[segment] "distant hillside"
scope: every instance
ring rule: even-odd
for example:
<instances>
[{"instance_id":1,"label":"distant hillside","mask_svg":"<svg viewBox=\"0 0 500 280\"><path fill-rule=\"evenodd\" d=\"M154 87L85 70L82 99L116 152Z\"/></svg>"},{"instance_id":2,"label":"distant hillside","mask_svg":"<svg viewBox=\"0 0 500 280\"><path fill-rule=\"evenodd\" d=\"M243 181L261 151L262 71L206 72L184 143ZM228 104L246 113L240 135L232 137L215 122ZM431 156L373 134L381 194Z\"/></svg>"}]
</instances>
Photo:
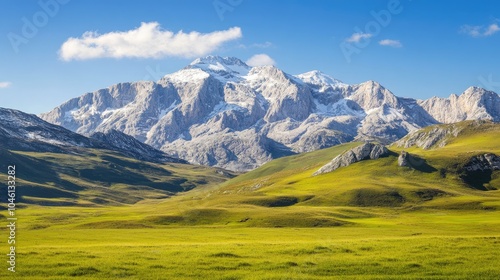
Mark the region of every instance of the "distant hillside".
<instances>
[{"instance_id":1,"label":"distant hillside","mask_svg":"<svg viewBox=\"0 0 500 280\"><path fill-rule=\"evenodd\" d=\"M89 138L70 131L62 127L48 123L35 116L15 110L0 108L0 171L0 180L6 183L7 165L16 165L16 188L17 202L45 205L104 205L131 204L149 198L163 198L201 186L207 186L223 182L233 176L231 173L220 169L190 165L186 162L170 156L118 131L111 131L95 134ZM0 197L5 201L6 192L1 192Z\"/></svg>"},{"instance_id":2,"label":"distant hillside","mask_svg":"<svg viewBox=\"0 0 500 280\"><path fill-rule=\"evenodd\" d=\"M170 156L129 136L115 130L111 130L104 132L95 133L89 138L66 129L60 126L54 125L47 122L34 115L11 109L0 108L0 137L1 143L0 147L11 150L22 151L45 152L51 152L67 154L74 154L89 148L103 149L118 152L132 158L158 163L166 162L187 163L187 162Z\"/></svg>"},{"instance_id":3,"label":"distant hillside","mask_svg":"<svg viewBox=\"0 0 500 280\"><path fill-rule=\"evenodd\" d=\"M403 211L449 210L488 211L500 209L500 165L497 170L494 164L500 164L500 150L500 124L475 121L429 127L403 138L400 143L418 142L434 136L426 131L451 131L453 136L446 138L446 144L432 145L432 149L420 149L417 144L400 147L396 144L388 147L388 155L380 158L363 160L321 175L313 176L316 171L339 155L363 143L358 142L341 145L308 153L281 158L270 162L252 171L230 180L218 187L207 190L195 190L174 198L175 210L167 203L163 206L172 214L150 217L154 221L163 224L195 224L200 223L231 224L243 226L335 226L346 225L358 218L382 215L396 209ZM407 163L401 167L401 155L403 150ZM415 139L415 135L424 135L422 139ZM217 218L209 219L213 213Z\"/></svg>"},{"instance_id":4,"label":"distant hillside","mask_svg":"<svg viewBox=\"0 0 500 280\"><path fill-rule=\"evenodd\" d=\"M83 153L73 155L57 153L46 153L11 151L0 148L0 170L7 170L7 165L12 164L16 165L17 174L16 179L18 202L43 205L78 205L82 206L132 204L145 199L152 199L165 198L177 193L200 187L221 183L233 176L226 171L205 167L174 163L164 164L158 164L141 161L125 157L120 154L104 150L88 149ZM0 180L6 181L6 172L1 172ZM6 198L3 192L0 197Z\"/></svg>"}]
</instances>

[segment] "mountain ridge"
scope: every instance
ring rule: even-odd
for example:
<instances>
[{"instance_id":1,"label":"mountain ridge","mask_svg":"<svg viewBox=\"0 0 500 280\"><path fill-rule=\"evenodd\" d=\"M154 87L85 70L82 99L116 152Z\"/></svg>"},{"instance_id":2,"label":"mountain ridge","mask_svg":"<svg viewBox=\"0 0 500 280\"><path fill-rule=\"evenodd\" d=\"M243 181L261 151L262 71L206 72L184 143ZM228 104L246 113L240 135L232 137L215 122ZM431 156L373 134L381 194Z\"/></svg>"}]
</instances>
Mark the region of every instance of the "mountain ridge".
<instances>
[{"instance_id":1,"label":"mountain ridge","mask_svg":"<svg viewBox=\"0 0 500 280\"><path fill-rule=\"evenodd\" d=\"M111 130L104 132L95 133L88 137L75 133L60 126L48 123L34 115L11 109L0 108L0 139L2 144L1 148L18 151L33 152L61 153L68 154L78 154L81 149L102 149L120 153L134 159L157 163L182 163L187 164L187 162L170 156L143 143L132 137L115 130Z\"/></svg>"},{"instance_id":2,"label":"mountain ridge","mask_svg":"<svg viewBox=\"0 0 500 280\"><path fill-rule=\"evenodd\" d=\"M40 116L45 120L85 135L113 129L120 131L169 154L196 164L215 166L238 171L251 170L282 154L290 154L316 150L351 141L375 139L380 142L388 143L398 140L410 132L429 125L477 119L500 121L500 97L496 93L473 87L456 97L421 100L398 97L374 80L355 85L349 85L318 71L312 71L293 76L273 66L250 67L237 58L208 56L196 60L179 71L165 76L157 82L144 82L122 83L74 98Z\"/></svg>"}]
</instances>

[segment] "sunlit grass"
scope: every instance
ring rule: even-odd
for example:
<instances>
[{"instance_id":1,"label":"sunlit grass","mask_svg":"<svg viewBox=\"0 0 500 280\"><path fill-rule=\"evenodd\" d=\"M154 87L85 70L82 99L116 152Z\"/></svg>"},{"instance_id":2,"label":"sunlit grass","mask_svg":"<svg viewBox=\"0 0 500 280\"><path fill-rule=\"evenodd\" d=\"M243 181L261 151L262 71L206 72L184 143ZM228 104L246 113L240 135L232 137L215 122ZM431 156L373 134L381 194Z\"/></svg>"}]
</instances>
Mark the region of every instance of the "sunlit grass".
<instances>
[{"instance_id":1,"label":"sunlit grass","mask_svg":"<svg viewBox=\"0 0 500 280\"><path fill-rule=\"evenodd\" d=\"M143 228L83 228L79 225L90 221L107 220L107 214L100 209L69 209L58 215L55 210L29 209L19 211L20 225L18 232L18 262L16 274L8 274L6 269L0 273L0 277L15 277L12 279L65 279L78 276L84 279L103 279L122 278L145 279L317 279L372 277L383 279L460 278L496 279L500 271L497 252L500 245L500 215L495 211L469 211L458 213L451 211L403 213L396 211L387 211L379 217L350 219L353 225L327 228L269 228L210 226L170 227L151 224ZM47 228L29 229L34 223L47 224ZM132 214L126 222L138 219ZM115 209L124 216L128 211Z\"/></svg>"},{"instance_id":2,"label":"sunlit grass","mask_svg":"<svg viewBox=\"0 0 500 280\"><path fill-rule=\"evenodd\" d=\"M150 166L148 177L152 181L172 180L184 176L190 181L200 183L202 187L167 198L162 197L165 193L150 186L115 183L105 187L106 191L91 188L89 182L72 175L70 170L63 171L60 179L88 187L77 198L51 197L30 199L53 203L53 207L30 205L18 211L18 261L16 274L9 274L6 268L0 272L0 279L113 279L118 278L141 279L448 279L497 279L500 274L500 190L482 191L470 187L461 181L456 171L471 156L487 152L500 153L498 125L488 125L484 131L467 131L443 147L426 150L413 147L404 150L426 159L433 171L421 171L397 166L397 154L403 149L393 146L389 147L394 154L378 160L363 161L324 175L312 176L315 171L339 154L360 143L351 143L323 150L275 160L255 170L218 185L224 180L210 169L183 165ZM108 201L120 201L115 196L125 195L135 203L107 203L99 205L91 202L92 194L98 198L109 195ZM83 167L99 164L99 157L91 157L87 163L80 158L66 159L60 161L72 160ZM57 155L32 155L20 153L22 160L46 160ZM495 172L489 185L500 189L500 174ZM154 168L164 168L172 177L162 175ZM63 206L67 200L73 200L74 206ZM55 184L44 187L61 188ZM6 227L0 230L4 236Z\"/></svg>"}]
</instances>

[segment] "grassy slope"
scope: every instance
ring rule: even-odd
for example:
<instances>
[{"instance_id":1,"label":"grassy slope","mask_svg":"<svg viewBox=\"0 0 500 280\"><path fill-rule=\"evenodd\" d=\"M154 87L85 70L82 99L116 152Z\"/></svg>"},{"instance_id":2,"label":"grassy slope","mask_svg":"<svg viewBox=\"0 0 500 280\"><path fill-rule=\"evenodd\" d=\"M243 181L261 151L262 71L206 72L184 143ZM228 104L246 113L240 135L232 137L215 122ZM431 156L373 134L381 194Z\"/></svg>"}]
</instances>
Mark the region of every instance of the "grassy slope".
<instances>
[{"instance_id":1,"label":"grassy slope","mask_svg":"<svg viewBox=\"0 0 500 280\"><path fill-rule=\"evenodd\" d=\"M500 153L500 147L496 144L500 134L499 125L494 125L476 132L468 131L442 148L427 150L415 148L404 149L423 158L436 170L429 173L398 167L396 156L357 163L325 175L311 177L312 173L335 156L357 144L348 144L310 153L275 160L256 170L235 178L221 185L197 189L163 200L145 199L131 206L88 207L52 207L32 206L18 211L19 221L19 272L15 275L20 279L64 279L78 275L84 279L129 278L138 279L363 279L496 279L500 273L497 254L500 243L500 191L480 191L466 187L453 172L457 162L463 162L470 156L486 152ZM497 172L490 184L500 189ZM4 270L0 270L0 277L13 277ZM446 178L442 178L440 169L446 169ZM392 151L398 152L400 148L390 147ZM4 236L6 228L0 230Z\"/></svg>"},{"instance_id":2,"label":"grassy slope","mask_svg":"<svg viewBox=\"0 0 500 280\"><path fill-rule=\"evenodd\" d=\"M356 218L379 217L395 211L436 210L491 211L500 206L500 191L481 191L470 188L458 177L457 168L472 156L488 152L500 154L500 145L496 144L500 134L500 125L486 124L477 129L466 122L461 124L465 127L461 135L442 148L424 150L417 148L410 148L405 150L426 159L428 167L421 171L397 166L397 154L402 150L396 147L389 147L395 154L376 160L360 162L324 175L311 176L317 169L342 152L359 144L351 143L313 152L275 160L253 171L237 177L224 183L220 187L193 191L173 199L174 203L165 202L159 205L169 213L151 217L148 221L164 225L223 224L238 226L288 226L297 227L351 225L357 222ZM500 189L500 179L499 172L495 172L490 183L491 187Z\"/></svg>"},{"instance_id":3,"label":"grassy slope","mask_svg":"<svg viewBox=\"0 0 500 280\"><path fill-rule=\"evenodd\" d=\"M124 157L116 153L100 150L86 150L82 153L71 155L66 154L23 152L0 150L1 162L0 170L7 170L7 164L15 164L17 168L17 195L22 196L20 201L28 204L86 206L132 204L145 199L156 199L168 197L175 193L192 189L199 186L221 183L227 179L211 168L181 164L154 164ZM5 181L6 172L0 172L0 180Z\"/></svg>"}]
</instances>

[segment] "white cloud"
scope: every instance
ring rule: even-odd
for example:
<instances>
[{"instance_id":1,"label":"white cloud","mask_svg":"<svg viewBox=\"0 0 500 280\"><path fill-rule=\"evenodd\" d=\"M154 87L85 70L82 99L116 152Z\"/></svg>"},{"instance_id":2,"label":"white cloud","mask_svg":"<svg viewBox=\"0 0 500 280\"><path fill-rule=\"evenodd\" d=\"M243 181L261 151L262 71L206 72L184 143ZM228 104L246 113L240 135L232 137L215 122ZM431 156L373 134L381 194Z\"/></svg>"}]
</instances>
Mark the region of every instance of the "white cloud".
<instances>
[{"instance_id":1,"label":"white cloud","mask_svg":"<svg viewBox=\"0 0 500 280\"><path fill-rule=\"evenodd\" d=\"M10 82L0 82L0 88L7 88L11 86L13 84Z\"/></svg>"},{"instance_id":2,"label":"white cloud","mask_svg":"<svg viewBox=\"0 0 500 280\"><path fill-rule=\"evenodd\" d=\"M485 33L483 34L486 36L490 36L499 31L500 31L500 28L498 24L491 24L487 29Z\"/></svg>"},{"instance_id":3,"label":"white cloud","mask_svg":"<svg viewBox=\"0 0 500 280\"><path fill-rule=\"evenodd\" d=\"M486 27L482 26L477 26L463 25L460 30L461 32L473 37L485 37L490 36L500 31L500 26L496 23L494 23Z\"/></svg>"},{"instance_id":4,"label":"white cloud","mask_svg":"<svg viewBox=\"0 0 500 280\"><path fill-rule=\"evenodd\" d=\"M259 66L273 65L274 66L276 64L274 60L269 56L265 54L257 54L248 59L246 63L250 66L254 67Z\"/></svg>"},{"instance_id":5,"label":"white cloud","mask_svg":"<svg viewBox=\"0 0 500 280\"><path fill-rule=\"evenodd\" d=\"M392 47L397 48L403 47L400 41L398 40L385 39L380 41L379 40L379 45Z\"/></svg>"},{"instance_id":6,"label":"white cloud","mask_svg":"<svg viewBox=\"0 0 500 280\"><path fill-rule=\"evenodd\" d=\"M70 38L64 42L59 51L59 55L64 60L82 60L108 57L109 58L160 58L169 56L190 58L207 55L215 50L224 43L229 41L238 39L242 37L242 33L240 27L234 27L227 30L213 32L204 34L195 31L188 33L180 31L176 33L166 30L162 30L158 22L150 22L148 23L141 23L141 26L132 30L121 32L112 32L103 34L99 34L95 32L86 32L79 38Z\"/></svg>"},{"instance_id":7,"label":"white cloud","mask_svg":"<svg viewBox=\"0 0 500 280\"><path fill-rule=\"evenodd\" d=\"M350 36L350 37L346 39L347 42L352 43L357 43L361 41L363 39L367 39L372 37L373 35L374 34L366 33L355 33Z\"/></svg>"}]
</instances>

